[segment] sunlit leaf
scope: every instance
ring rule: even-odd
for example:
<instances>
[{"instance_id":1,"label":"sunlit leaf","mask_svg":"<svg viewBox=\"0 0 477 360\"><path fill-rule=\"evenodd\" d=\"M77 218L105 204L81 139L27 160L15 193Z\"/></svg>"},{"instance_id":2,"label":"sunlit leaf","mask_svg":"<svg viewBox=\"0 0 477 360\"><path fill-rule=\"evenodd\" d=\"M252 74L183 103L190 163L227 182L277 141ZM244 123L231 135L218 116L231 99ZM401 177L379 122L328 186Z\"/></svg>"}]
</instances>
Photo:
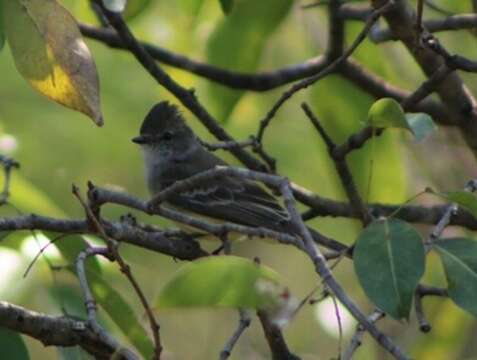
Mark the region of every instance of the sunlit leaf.
<instances>
[{"instance_id":1,"label":"sunlit leaf","mask_svg":"<svg viewBox=\"0 0 477 360\"><path fill-rule=\"evenodd\" d=\"M412 226L400 220L394 219L386 219L373 222L366 228L359 235L353 255L355 271L366 294L375 305L396 319L408 318L410 311L414 292L418 283L424 272L425 262L425 251L420 235Z\"/></svg>"},{"instance_id":2,"label":"sunlit leaf","mask_svg":"<svg viewBox=\"0 0 477 360\"><path fill-rule=\"evenodd\" d=\"M95 299L114 322L121 330L130 342L132 343L145 359L151 359L154 348L149 335L142 325L143 321L136 315L130 305L123 298L107 281L103 276L93 271L87 269L87 276Z\"/></svg>"},{"instance_id":3,"label":"sunlit leaf","mask_svg":"<svg viewBox=\"0 0 477 360\"><path fill-rule=\"evenodd\" d=\"M224 14L228 14L231 12L234 5L234 0L219 0L222 10Z\"/></svg>"},{"instance_id":4,"label":"sunlit leaf","mask_svg":"<svg viewBox=\"0 0 477 360\"><path fill-rule=\"evenodd\" d=\"M428 135L436 130L437 126L432 119L432 117L425 113L406 113L406 119L409 126L417 141L421 141L423 139Z\"/></svg>"},{"instance_id":5,"label":"sunlit leaf","mask_svg":"<svg viewBox=\"0 0 477 360\"><path fill-rule=\"evenodd\" d=\"M233 256L215 256L198 260L185 265L164 285L156 304L159 309L178 307L218 307L259 308L271 303L267 283L277 283L278 275L270 268L257 264L250 260Z\"/></svg>"},{"instance_id":6,"label":"sunlit leaf","mask_svg":"<svg viewBox=\"0 0 477 360\"><path fill-rule=\"evenodd\" d=\"M405 114L400 104L396 100L389 98L383 98L378 100L373 104L369 110L368 115L368 121L370 125L374 127L385 128L402 128L406 129L411 130L407 122Z\"/></svg>"},{"instance_id":7,"label":"sunlit leaf","mask_svg":"<svg viewBox=\"0 0 477 360\"><path fill-rule=\"evenodd\" d=\"M26 360L30 359L29 355L28 350L21 336L21 335L6 328L0 326L0 346L2 357L3 359L16 360Z\"/></svg>"},{"instance_id":8,"label":"sunlit leaf","mask_svg":"<svg viewBox=\"0 0 477 360\"><path fill-rule=\"evenodd\" d=\"M26 80L37 90L51 99L70 108L83 112L94 120L96 124L101 125L103 121L100 108L99 91L99 82L94 61L87 47L82 38L74 18L60 5L54 0L10 0L5 3L5 31L17 69Z\"/></svg>"},{"instance_id":9,"label":"sunlit leaf","mask_svg":"<svg viewBox=\"0 0 477 360\"><path fill-rule=\"evenodd\" d=\"M414 135L417 141L420 141L437 128L431 117L427 114L423 113L409 113L405 114L400 104L395 100L391 98L382 98L373 103L368 112L368 121L371 126L382 128L400 128L408 130Z\"/></svg>"},{"instance_id":10,"label":"sunlit leaf","mask_svg":"<svg viewBox=\"0 0 477 360\"><path fill-rule=\"evenodd\" d=\"M207 46L207 60L212 64L236 71L252 71L256 69L265 46L271 34L285 18L294 2L290 0L244 0L234 3L233 11L215 28L209 39ZM217 115L218 119L225 122L243 93L243 91L229 89L217 84L209 84L210 97L215 107L213 113Z\"/></svg>"},{"instance_id":11,"label":"sunlit leaf","mask_svg":"<svg viewBox=\"0 0 477 360\"><path fill-rule=\"evenodd\" d=\"M437 251L442 261L447 279L449 296L457 305L477 317L477 241L465 238L449 238L440 240L433 241L433 246Z\"/></svg>"},{"instance_id":12,"label":"sunlit leaf","mask_svg":"<svg viewBox=\"0 0 477 360\"><path fill-rule=\"evenodd\" d=\"M438 192L434 191L430 189L427 191L447 200L455 203L459 206L470 212L477 219L477 194L465 191Z\"/></svg>"}]
</instances>

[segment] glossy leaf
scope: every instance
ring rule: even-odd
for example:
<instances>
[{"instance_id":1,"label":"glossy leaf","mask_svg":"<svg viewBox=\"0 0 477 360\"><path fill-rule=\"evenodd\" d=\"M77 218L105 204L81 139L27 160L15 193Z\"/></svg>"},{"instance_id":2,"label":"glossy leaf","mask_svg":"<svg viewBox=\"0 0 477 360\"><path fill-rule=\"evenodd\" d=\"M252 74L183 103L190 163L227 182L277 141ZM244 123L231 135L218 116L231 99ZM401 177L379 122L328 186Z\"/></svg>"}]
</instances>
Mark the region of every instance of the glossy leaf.
<instances>
[{"instance_id":1,"label":"glossy leaf","mask_svg":"<svg viewBox=\"0 0 477 360\"><path fill-rule=\"evenodd\" d=\"M455 203L459 206L465 209L469 212L477 219L477 196L473 193L465 191L440 192L435 192L429 188L429 192L447 200Z\"/></svg>"},{"instance_id":2,"label":"glossy leaf","mask_svg":"<svg viewBox=\"0 0 477 360\"><path fill-rule=\"evenodd\" d=\"M396 319L408 318L410 311L414 292L418 283L424 272L425 262L425 251L420 235L413 227L403 221L395 219L386 219L373 222L361 232L358 238L354 252L354 266L360 282L366 294L375 305Z\"/></svg>"},{"instance_id":3,"label":"glossy leaf","mask_svg":"<svg viewBox=\"0 0 477 360\"><path fill-rule=\"evenodd\" d=\"M227 68L236 71L252 71L256 69L265 46L271 34L285 18L292 5L293 1L289 0L244 0L234 3L233 11L215 28L209 39L207 46L207 59L211 64ZM210 96L214 106L213 113L217 115L218 119L225 122L231 113L234 107L243 94L243 91L229 89L217 84L209 84Z\"/></svg>"},{"instance_id":4,"label":"glossy leaf","mask_svg":"<svg viewBox=\"0 0 477 360\"><path fill-rule=\"evenodd\" d=\"M145 359L151 359L154 348L149 335L141 324L140 318L134 312L128 302L99 274L93 271L87 269L87 276L95 299L114 322L121 330L130 342L132 343Z\"/></svg>"},{"instance_id":5,"label":"glossy leaf","mask_svg":"<svg viewBox=\"0 0 477 360\"><path fill-rule=\"evenodd\" d=\"M231 12L234 5L234 0L219 0L221 8L222 8L223 13L227 15L228 14Z\"/></svg>"},{"instance_id":6,"label":"glossy leaf","mask_svg":"<svg viewBox=\"0 0 477 360\"><path fill-rule=\"evenodd\" d=\"M125 8L127 1L128 0L102 0L104 7L110 11L115 12L122 12Z\"/></svg>"},{"instance_id":7,"label":"glossy leaf","mask_svg":"<svg viewBox=\"0 0 477 360\"><path fill-rule=\"evenodd\" d=\"M400 104L395 100L391 98L382 98L373 103L368 113L368 121L370 125L374 127L385 128L402 128L406 129L411 130L407 122L405 114Z\"/></svg>"},{"instance_id":8,"label":"glossy leaf","mask_svg":"<svg viewBox=\"0 0 477 360\"><path fill-rule=\"evenodd\" d=\"M16 360L26 360L30 359L29 355L28 350L20 334L3 327L0 327L0 346L2 357L3 359Z\"/></svg>"},{"instance_id":9,"label":"glossy leaf","mask_svg":"<svg viewBox=\"0 0 477 360\"><path fill-rule=\"evenodd\" d=\"M421 141L423 139L428 135L433 132L437 130L437 126L432 119L432 117L425 113L406 113L406 120L413 134L417 141Z\"/></svg>"},{"instance_id":10,"label":"glossy leaf","mask_svg":"<svg viewBox=\"0 0 477 360\"><path fill-rule=\"evenodd\" d=\"M5 31L17 69L33 88L55 101L65 106L84 113L94 120L97 125L102 125L103 121L100 108L99 91L99 81L94 61L88 48L82 38L76 22L69 12L54 0L10 0L4 3L5 17Z\"/></svg>"},{"instance_id":11,"label":"glossy leaf","mask_svg":"<svg viewBox=\"0 0 477 360\"><path fill-rule=\"evenodd\" d=\"M276 284L278 276L272 269L255 263L248 259L232 256L215 256L198 260L185 265L164 285L156 304L159 309L178 307L212 307L261 308L273 301L270 297L270 292L266 291L268 287L264 284L271 283Z\"/></svg>"},{"instance_id":12,"label":"glossy leaf","mask_svg":"<svg viewBox=\"0 0 477 360\"><path fill-rule=\"evenodd\" d=\"M443 264L447 280L449 296L457 305L477 317L477 241L465 238L449 238L440 240L433 241L433 247L438 253Z\"/></svg>"}]
</instances>

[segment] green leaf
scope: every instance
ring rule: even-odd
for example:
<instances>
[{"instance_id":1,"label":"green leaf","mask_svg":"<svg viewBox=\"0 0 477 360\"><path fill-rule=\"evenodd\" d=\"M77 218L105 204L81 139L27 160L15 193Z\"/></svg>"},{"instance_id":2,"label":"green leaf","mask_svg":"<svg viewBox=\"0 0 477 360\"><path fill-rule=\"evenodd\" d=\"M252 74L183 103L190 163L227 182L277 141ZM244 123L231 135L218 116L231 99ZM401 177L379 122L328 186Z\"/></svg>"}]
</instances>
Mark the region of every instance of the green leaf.
<instances>
[{"instance_id":1,"label":"green leaf","mask_svg":"<svg viewBox=\"0 0 477 360\"><path fill-rule=\"evenodd\" d=\"M410 311L414 292L418 283L424 272L425 262L425 250L419 233L407 223L396 219L386 219L373 222L360 233L353 255L355 271L366 294L375 305L396 319L408 318Z\"/></svg>"},{"instance_id":2,"label":"green leaf","mask_svg":"<svg viewBox=\"0 0 477 360\"><path fill-rule=\"evenodd\" d=\"M99 80L94 61L88 48L82 37L77 24L72 15L55 0L9 0L4 2L5 18L5 30L15 64L19 72L29 83L36 90L52 100L72 109L79 111L87 115L98 125L102 125L103 121L100 107L99 90Z\"/></svg>"},{"instance_id":3,"label":"green leaf","mask_svg":"<svg viewBox=\"0 0 477 360\"><path fill-rule=\"evenodd\" d=\"M141 323L129 304L123 298L102 276L94 271L87 269L87 276L95 299L114 322L121 330L130 342L131 342L146 360L152 358L154 348L149 335L142 326Z\"/></svg>"},{"instance_id":4,"label":"green leaf","mask_svg":"<svg viewBox=\"0 0 477 360\"><path fill-rule=\"evenodd\" d=\"M382 98L373 103L368 112L368 122L371 126L379 128L400 128L408 130L414 135L417 141L420 141L437 128L431 117L427 114L423 113L409 113L405 114L400 104L395 100L391 98Z\"/></svg>"},{"instance_id":5,"label":"green leaf","mask_svg":"<svg viewBox=\"0 0 477 360\"><path fill-rule=\"evenodd\" d=\"M127 20L131 20L144 13L144 11L152 2L152 0L128 0L125 8L123 13L123 17Z\"/></svg>"},{"instance_id":6,"label":"green leaf","mask_svg":"<svg viewBox=\"0 0 477 360\"><path fill-rule=\"evenodd\" d=\"M277 283L278 275L270 268L257 264L250 260L233 256L215 256L198 260L184 265L164 286L156 303L159 309L178 307L216 307L261 308L273 301L268 292L263 290L262 284Z\"/></svg>"},{"instance_id":7,"label":"green leaf","mask_svg":"<svg viewBox=\"0 0 477 360\"><path fill-rule=\"evenodd\" d=\"M5 42L4 23L3 16L4 18L3 1L4 0L0 0L0 51L3 49Z\"/></svg>"},{"instance_id":8,"label":"green leaf","mask_svg":"<svg viewBox=\"0 0 477 360\"><path fill-rule=\"evenodd\" d=\"M477 196L473 193L465 191L440 192L436 192L429 188L428 192L455 203L459 206L465 209L469 212L477 219Z\"/></svg>"},{"instance_id":9,"label":"green leaf","mask_svg":"<svg viewBox=\"0 0 477 360\"><path fill-rule=\"evenodd\" d=\"M115 12L122 12L125 8L127 1L125 0L102 0L104 7L110 11Z\"/></svg>"},{"instance_id":10,"label":"green leaf","mask_svg":"<svg viewBox=\"0 0 477 360\"><path fill-rule=\"evenodd\" d=\"M368 121L371 126L381 128L402 128L406 129L411 130L409 126L404 112L400 104L395 100L391 98L382 98L373 103L369 110L368 115Z\"/></svg>"},{"instance_id":11,"label":"green leaf","mask_svg":"<svg viewBox=\"0 0 477 360\"><path fill-rule=\"evenodd\" d=\"M207 58L209 63L235 71L251 72L257 68L261 55L270 36L285 18L291 8L292 0L244 0L234 3L234 8L230 15L224 18L211 35L207 45ZM226 121L244 92L227 88L217 84L208 83L213 109L211 110L222 122Z\"/></svg>"},{"instance_id":12,"label":"green leaf","mask_svg":"<svg viewBox=\"0 0 477 360\"><path fill-rule=\"evenodd\" d=\"M417 141L421 141L423 139L428 135L436 130L437 126L432 119L432 117L425 113L406 113L406 119L409 126Z\"/></svg>"},{"instance_id":13,"label":"green leaf","mask_svg":"<svg viewBox=\"0 0 477 360\"><path fill-rule=\"evenodd\" d=\"M433 248L437 250L443 264L447 280L449 296L458 306L472 314L473 316L477 317L477 242L473 240L465 238L450 238L439 240L433 242Z\"/></svg>"},{"instance_id":14,"label":"green leaf","mask_svg":"<svg viewBox=\"0 0 477 360\"><path fill-rule=\"evenodd\" d=\"M234 4L234 0L219 0L223 13L227 15L231 12Z\"/></svg>"},{"instance_id":15,"label":"green leaf","mask_svg":"<svg viewBox=\"0 0 477 360\"><path fill-rule=\"evenodd\" d=\"M14 360L26 360L30 359L28 351L26 346L22 338L19 334L4 327L0 327L0 346L2 357L3 359Z\"/></svg>"}]
</instances>

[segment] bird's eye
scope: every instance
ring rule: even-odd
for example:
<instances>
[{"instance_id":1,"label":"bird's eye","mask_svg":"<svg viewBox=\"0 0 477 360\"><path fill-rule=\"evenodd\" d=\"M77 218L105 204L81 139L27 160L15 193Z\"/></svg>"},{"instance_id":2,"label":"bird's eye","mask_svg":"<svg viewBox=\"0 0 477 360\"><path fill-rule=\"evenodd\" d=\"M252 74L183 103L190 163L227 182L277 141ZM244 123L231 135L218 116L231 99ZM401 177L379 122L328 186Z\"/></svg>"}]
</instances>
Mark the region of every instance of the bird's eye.
<instances>
[{"instance_id":1,"label":"bird's eye","mask_svg":"<svg viewBox=\"0 0 477 360\"><path fill-rule=\"evenodd\" d=\"M173 136L172 132L167 131L163 134L162 138L163 140L168 141L172 139L173 137Z\"/></svg>"}]
</instances>

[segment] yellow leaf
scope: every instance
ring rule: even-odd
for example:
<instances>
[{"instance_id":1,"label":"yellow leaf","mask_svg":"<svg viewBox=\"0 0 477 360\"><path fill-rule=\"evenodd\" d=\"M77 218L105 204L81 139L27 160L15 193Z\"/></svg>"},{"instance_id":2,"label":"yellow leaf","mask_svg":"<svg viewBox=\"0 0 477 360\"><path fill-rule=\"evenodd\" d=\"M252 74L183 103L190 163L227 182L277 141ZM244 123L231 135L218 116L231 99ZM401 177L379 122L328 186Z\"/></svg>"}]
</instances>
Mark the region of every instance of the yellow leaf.
<instances>
[{"instance_id":1,"label":"yellow leaf","mask_svg":"<svg viewBox=\"0 0 477 360\"><path fill-rule=\"evenodd\" d=\"M100 127L103 123L100 107L99 94L99 80L94 61L88 48L82 38L76 22L70 13L54 0L9 0L4 2L5 10L5 28L7 37L16 66L21 75L37 90L51 99L65 106L80 111L92 118Z\"/></svg>"}]
</instances>

